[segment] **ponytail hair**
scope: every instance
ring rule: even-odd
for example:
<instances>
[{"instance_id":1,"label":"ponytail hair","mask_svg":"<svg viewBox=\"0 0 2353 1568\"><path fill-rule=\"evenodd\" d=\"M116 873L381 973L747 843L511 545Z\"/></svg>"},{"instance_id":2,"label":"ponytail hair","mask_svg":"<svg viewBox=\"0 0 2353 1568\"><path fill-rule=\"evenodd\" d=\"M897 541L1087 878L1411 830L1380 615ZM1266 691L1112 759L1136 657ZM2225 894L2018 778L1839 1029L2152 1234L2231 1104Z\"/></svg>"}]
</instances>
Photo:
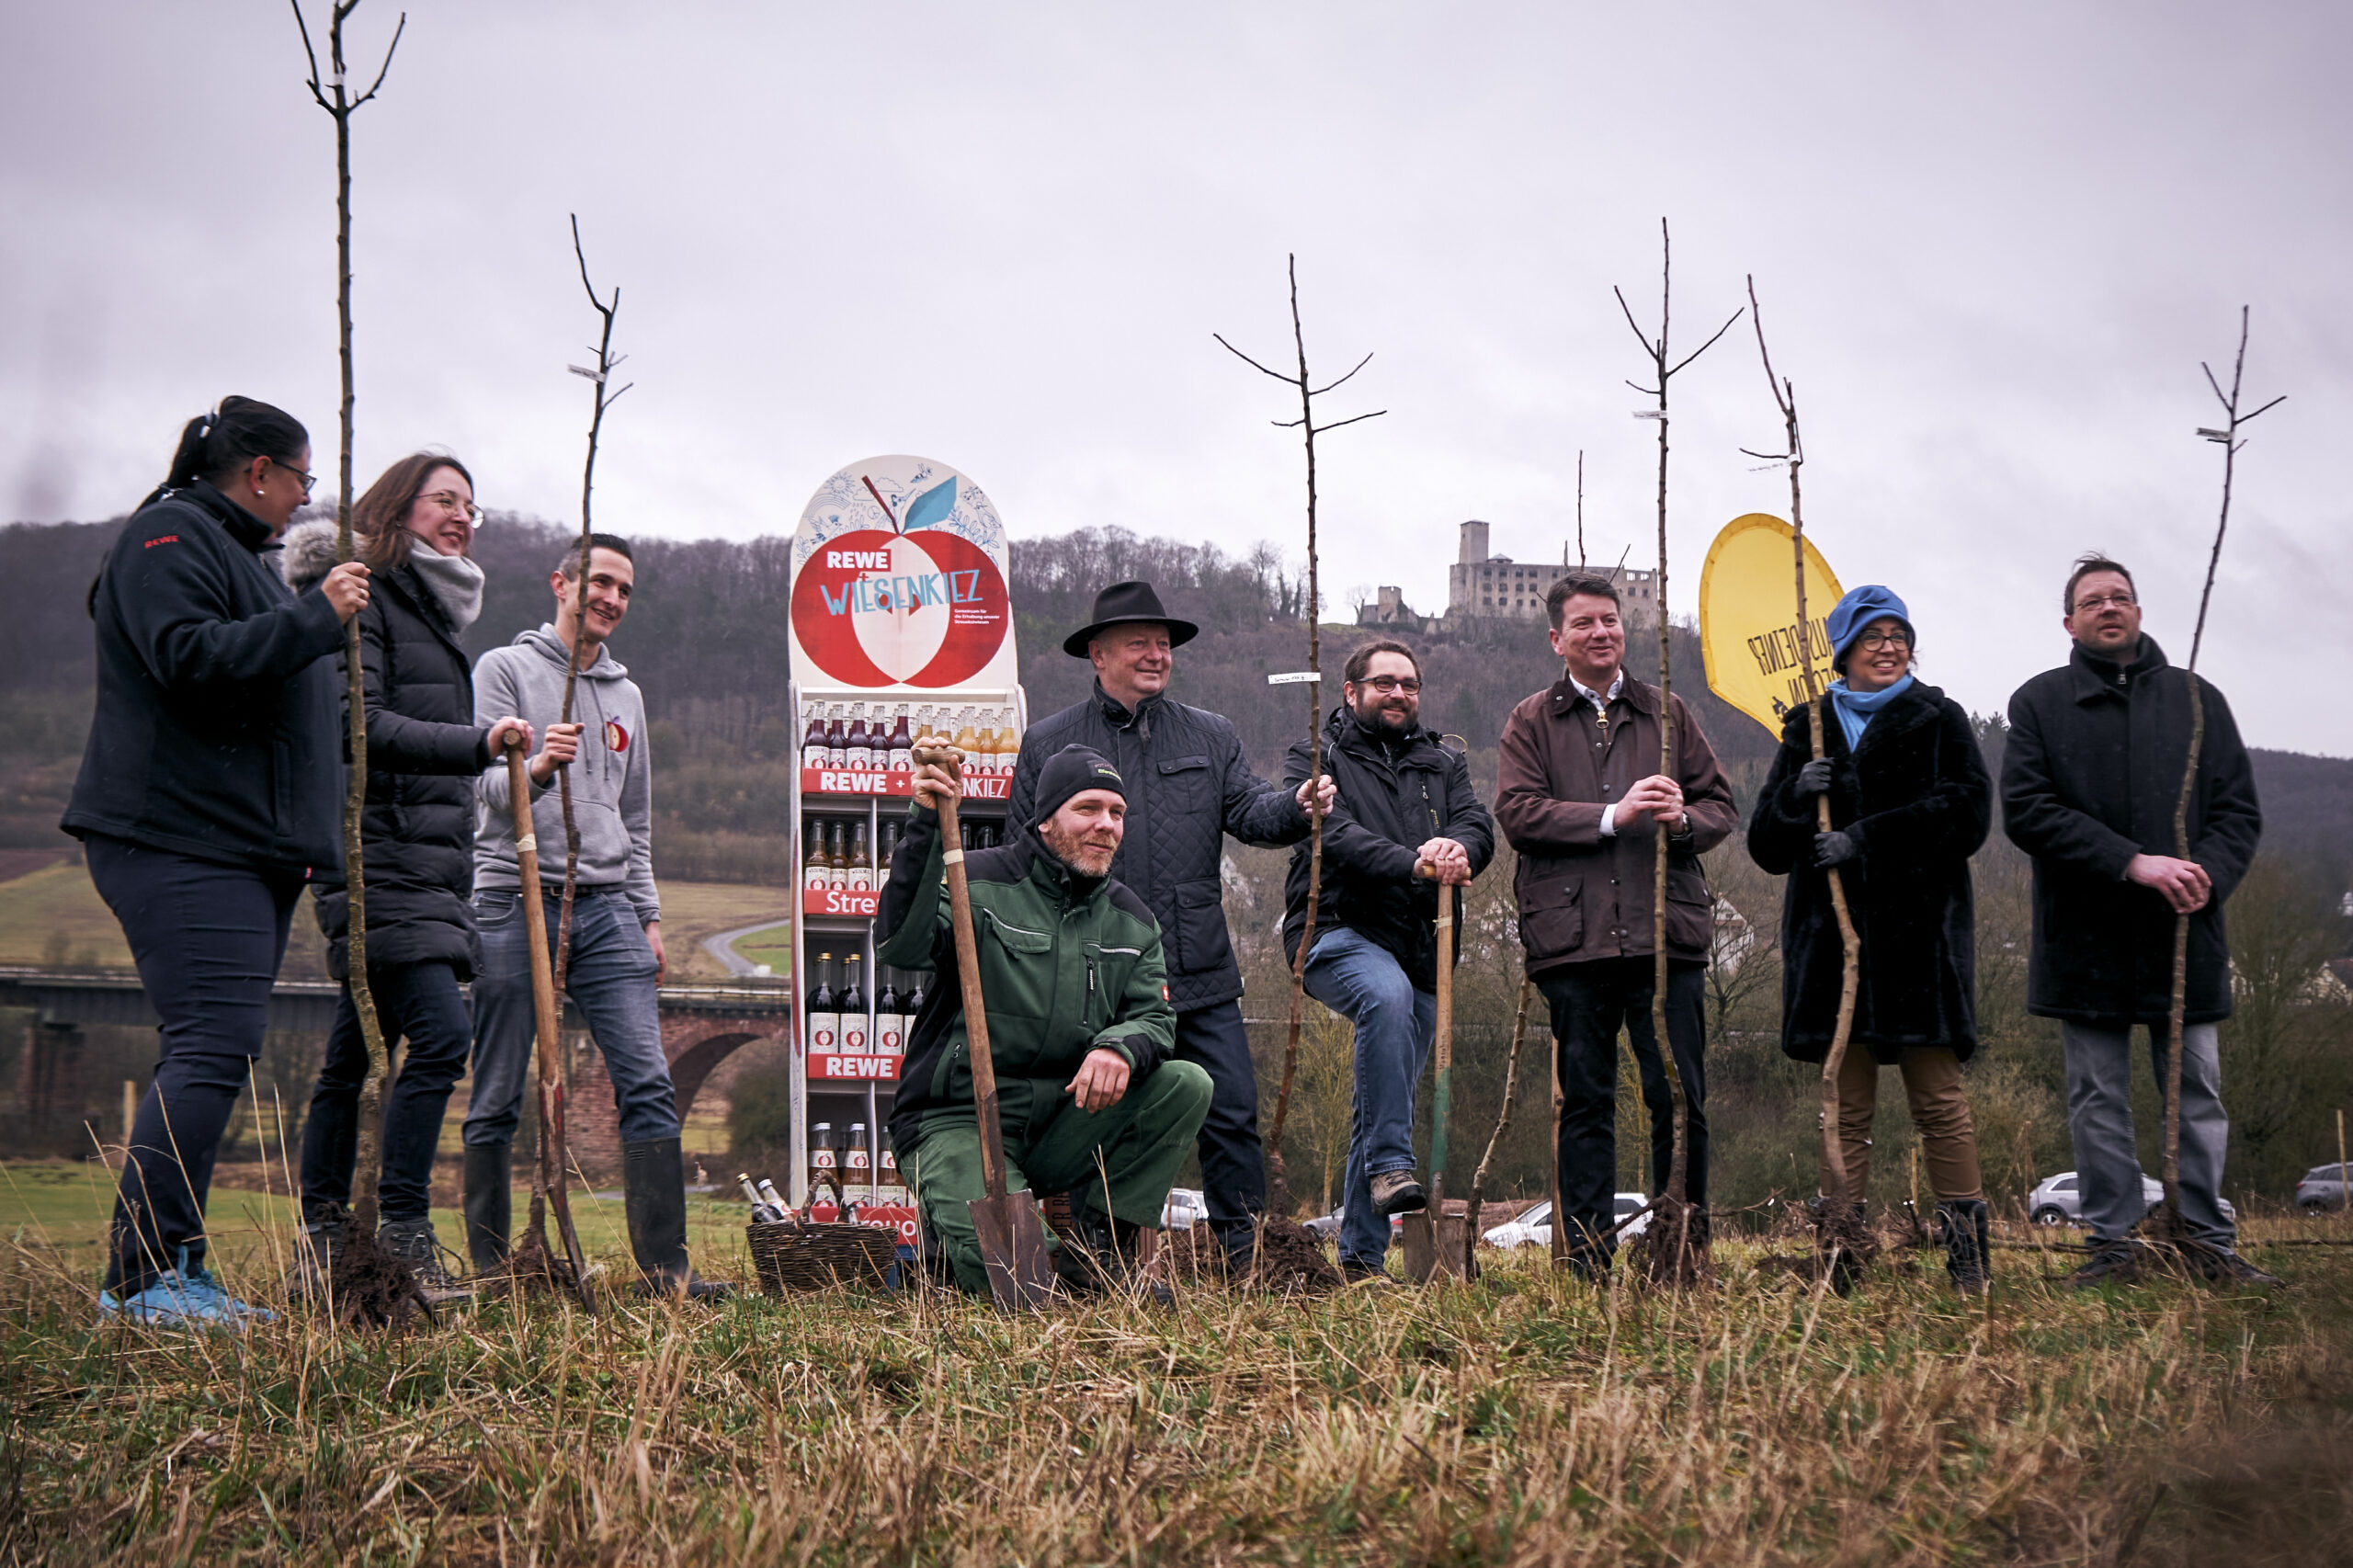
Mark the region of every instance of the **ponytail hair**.
<instances>
[{"instance_id":1,"label":"ponytail hair","mask_svg":"<svg viewBox=\"0 0 2353 1568\"><path fill-rule=\"evenodd\" d=\"M194 417L184 426L166 479L133 510L143 509L169 494L199 481L222 479L255 457L267 457L285 466L294 466L310 443L306 429L296 418L271 405L239 395L224 396L215 411Z\"/></svg>"}]
</instances>

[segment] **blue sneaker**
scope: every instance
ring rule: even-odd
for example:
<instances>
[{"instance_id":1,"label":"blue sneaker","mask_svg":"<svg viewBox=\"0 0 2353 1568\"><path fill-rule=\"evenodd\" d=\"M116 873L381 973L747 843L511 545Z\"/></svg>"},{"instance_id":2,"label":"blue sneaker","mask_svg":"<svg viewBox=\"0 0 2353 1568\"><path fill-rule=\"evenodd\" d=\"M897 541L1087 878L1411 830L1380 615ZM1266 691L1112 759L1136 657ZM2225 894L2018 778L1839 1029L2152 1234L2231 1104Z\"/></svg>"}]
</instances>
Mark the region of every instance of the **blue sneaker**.
<instances>
[{"instance_id":1,"label":"blue sneaker","mask_svg":"<svg viewBox=\"0 0 2353 1568\"><path fill-rule=\"evenodd\" d=\"M102 1291L97 1302L102 1316L121 1315L146 1325L165 1328L218 1328L241 1329L249 1322L273 1322L278 1314L231 1297L201 1266L189 1270L185 1249L181 1250L181 1268L165 1273L133 1294L119 1300L111 1291Z\"/></svg>"}]
</instances>

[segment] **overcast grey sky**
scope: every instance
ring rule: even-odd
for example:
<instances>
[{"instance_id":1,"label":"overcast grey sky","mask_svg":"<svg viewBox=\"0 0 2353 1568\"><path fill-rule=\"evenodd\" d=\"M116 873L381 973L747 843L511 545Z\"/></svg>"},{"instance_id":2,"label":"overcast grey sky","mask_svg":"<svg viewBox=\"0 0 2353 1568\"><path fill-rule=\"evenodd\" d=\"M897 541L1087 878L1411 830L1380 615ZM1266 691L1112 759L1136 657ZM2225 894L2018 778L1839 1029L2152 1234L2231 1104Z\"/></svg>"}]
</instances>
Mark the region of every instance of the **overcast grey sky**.
<instances>
[{"instance_id":1,"label":"overcast grey sky","mask_svg":"<svg viewBox=\"0 0 2353 1568\"><path fill-rule=\"evenodd\" d=\"M1653 426L1631 419L1642 361L1609 290L1656 314L1659 216L1675 222L1677 341L1695 347L1757 277L1779 366L1798 381L1809 437L1809 529L1846 583L1888 583L1914 608L1927 676L1980 710L2065 653L2056 608L2067 561L2097 545L2135 565L2154 634L2184 657L2219 490L2220 450L2191 435L2217 414L2197 364L2228 358L2242 302L2255 307L2251 389L2290 397L2252 432L2203 660L2256 744L2353 755L2352 501L2330 458L2353 415L2352 16L2342 6L795 6L413 3L392 78L356 121L359 476L429 443L463 455L487 505L576 518L591 316L573 271L565 213L579 211L599 281L620 283L631 391L608 423L597 517L614 530L740 537L789 529L813 487L847 460L905 450L956 464L989 492L1016 540L1092 525L1300 552L1301 466L1282 393L1215 347L1212 329L1267 356L1285 351L1284 253L1299 253L1311 356L1333 370L1379 351L1332 412L1391 411L1330 440L1322 469L1328 586L1399 583L1417 608L1441 608L1458 520L1489 518L1498 552L1558 561L1583 447L1592 554L1652 563ZM47 520L117 514L160 477L180 421L232 390L279 403L306 421L332 473L335 390L331 123L302 89L300 47L283 4L99 1L19 15L0 76L0 517ZM1707 541L1735 514L1786 510L1786 481L1736 451L1778 442L1778 424L1745 325L1676 382L1672 599L1689 614ZM399 6L368 0L352 22L355 61L376 61Z\"/></svg>"}]
</instances>

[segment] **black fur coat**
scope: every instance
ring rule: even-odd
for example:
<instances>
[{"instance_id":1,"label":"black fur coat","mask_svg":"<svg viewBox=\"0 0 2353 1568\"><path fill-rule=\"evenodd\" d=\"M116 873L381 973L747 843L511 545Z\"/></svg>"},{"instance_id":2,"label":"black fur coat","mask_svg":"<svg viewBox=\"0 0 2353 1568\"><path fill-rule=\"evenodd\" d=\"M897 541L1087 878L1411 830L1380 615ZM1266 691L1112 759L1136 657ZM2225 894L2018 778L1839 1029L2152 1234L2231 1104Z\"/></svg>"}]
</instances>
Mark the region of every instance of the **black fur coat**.
<instances>
[{"instance_id":1,"label":"black fur coat","mask_svg":"<svg viewBox=\"0 0 2353 1568\"><path fill-rule=\"evenodd\" d=\"M1853 752L1835 712L1823 712L1824 755L1835 762L1830 801L1833 824L1854 837L1860 853L1841 867L1860 942L1861 961L1852 1040L1892 1065L1904 1047L1947 1047L1965 1061L1975 1050L1972 895L1969 858L1986 839L1991 821L1992 786L1965 711L1936 687L1915 682L1872 719ZM1781 933L1784 959L1783 1049L1793 1059L1819 1062L1827 1057L1843 980L1843 950L1825 872L1812 866L1817 824L1813 800L1799 801L1790 787L1812 754L1807 710L1800 707L1786 721L1781 747L1757 801L1747 835L1751 857L1768 873L1787 875Z\"/></svg>"}]
</instances>

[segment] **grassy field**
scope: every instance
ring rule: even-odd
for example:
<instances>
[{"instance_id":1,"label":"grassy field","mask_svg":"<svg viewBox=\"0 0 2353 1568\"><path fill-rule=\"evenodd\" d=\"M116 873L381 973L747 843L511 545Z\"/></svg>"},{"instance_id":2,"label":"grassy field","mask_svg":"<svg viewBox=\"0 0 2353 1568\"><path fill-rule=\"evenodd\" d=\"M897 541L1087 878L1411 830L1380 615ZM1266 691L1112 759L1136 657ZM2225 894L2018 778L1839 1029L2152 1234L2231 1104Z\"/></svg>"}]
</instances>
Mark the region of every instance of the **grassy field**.
<instances>
[{"instance_id":1,"label":"grassy field","mask_svg":"<svg viewBox=\"0 0 2353 1568\"><path fill-rule=\"evenodd\" d=\"M1578 1287L1524 1254L1497 1258L1479 1284L1289 1301L1185 1285L1173 1312L1114 1302L1012 1319L960 1301L835 1294L684 1311L628 1303L594 1323L555 1302L491 1303L393 1339L341 1334L295 1317L237 1339L169 1336L90 1323L86 1266L63 1263L96 1212L84 1173L56 1165L14 1169L15 1248L0 1279L0 1560L54 1562L1134 1562L2154 1563L2345 1562L2353 1514L2353 1251L2270 1246L2256 1255L2297 1282L2276 1297L2165 1283L2071 1294L2042 1280L2064 1256L2004 1251L1989 1304L1960 1302L1932 1267L1881 1265L1855 1298L1824 1297L1757 1272L1756 1244L1722 1245L1717 1283L1680 1295ZM274 1241L260 1194L222 1194L230 1266L258 1280ZM705 1267L727 1270L728 1205L698 1205ZM2327 1233L2272 1221L2272 1238Z\"/></svg>"}]
</instances>

